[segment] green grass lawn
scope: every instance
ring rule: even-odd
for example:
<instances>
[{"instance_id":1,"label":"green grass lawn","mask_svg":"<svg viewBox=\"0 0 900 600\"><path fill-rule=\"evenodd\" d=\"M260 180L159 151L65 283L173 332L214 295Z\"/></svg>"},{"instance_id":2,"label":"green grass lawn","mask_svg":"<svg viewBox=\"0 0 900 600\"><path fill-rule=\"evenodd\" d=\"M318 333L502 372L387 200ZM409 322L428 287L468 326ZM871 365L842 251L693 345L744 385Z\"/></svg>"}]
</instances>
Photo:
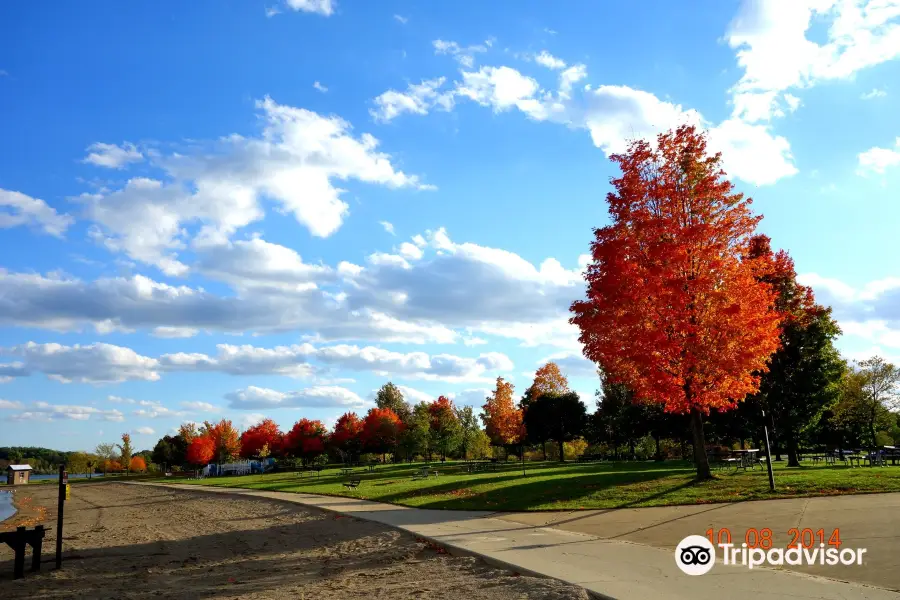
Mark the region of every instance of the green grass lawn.
<instances>
[{"instance_id":1,"label":"green grass lawn","mask_svg":"<svg viewBox=\"0 0 900 600\"><path fill-rule=\"evenodd\" d=\"M422 508L517 511L639 507L753 500L809 496L900 491L900 467L805 466L791 469L775 462L776 493L769 492L766 470L742 471L715 471L715 480L699 483L694 482L694 468L686 461L667 461L663 463L645 462L592 463L528 463L526 476L522 475L521 464L509 463L500 467L496 472L466 473L458 462L436 466L441 475L424 480L413 480L411 475L423 465L380 466L373 472L357 468L352 475L363 480L357 489L347 489L341 484L348 479L336 468L325 469L320 475L287 473L211 478L196 480L167 478L161 481L241 488L347 496Z\"/></svg>"}]
</instances>

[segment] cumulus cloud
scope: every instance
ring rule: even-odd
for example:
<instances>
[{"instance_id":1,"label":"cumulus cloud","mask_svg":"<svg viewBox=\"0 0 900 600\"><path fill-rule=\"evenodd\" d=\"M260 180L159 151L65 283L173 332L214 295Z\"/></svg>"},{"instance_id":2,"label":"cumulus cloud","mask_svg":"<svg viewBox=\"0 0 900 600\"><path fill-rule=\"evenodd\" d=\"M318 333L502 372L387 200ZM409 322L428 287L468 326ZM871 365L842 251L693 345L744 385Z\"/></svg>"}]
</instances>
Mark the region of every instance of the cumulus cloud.
<instances>
[{"instance_id":1,"label":"cumulus cloud","mask_svg":"<svg viewBox=\"0 0 900 600\"><path fill-rule=\"evenodd\" d=\"M43 372L51 379L65 383L76 381L86 383L114 383L132 380L155 381L159 379L158 366L156 359L143 356L128 348L101 343L67 346L54 343L42 344L30 342L22 345L0 349L0 353L15 356L22 359L24 369L29 372Z\"/></svg>"},{"instance_id":2,"label":"cumulus cloud","mask_svg":"<svg viewBox=\"0 0 900 600\"><path fill-rule=\"evenodd\" d=\"M414 177L394 168L390 156L378 150L379 141L368 133L355 138L349 123L335 116L322 116L312 111L278 104L268 97L257 103L265 127L259 137L227 136L217 142L189 148L186 152L156 157L153 162L167 174L167 180L133 177L121 189L81 195L87 216L96 223L91 237L111 250L124 252L132 259L159 267L167 275L182 276L188 271L177 255L190 244L201 249L225 244L233 233L265 216L259 200L264 196L318 237L328 237L340 227L349 209L334 181L351 179L392 188L432 189Z\"/></svg>"},{"instance_id":3,"label":"cumulus cloud","mask_svg":"<svg viewBox=\"0 0 900 600\"><path fill-rule=\"evenodd\" d=\"M121 169L129 164L142 161L144 157L134 144L128 143L124 143L120 146L115 144L99 143L93 144L87 148L88 153L83 162L106 168Z\"/></svg>"},{"instance_id":4,"label":"cumulus cloud","mask_svg":"<svg viewBox=\"0 0 900 600\"><path fill-rule=\"evenodd\" d=\"M119 422L124 421L124 414L117 409L103 410L87 406L52 404L45 402L35 402L23 412L10 416L14 420L35 420L39 421L60 420L77 420L82 421L94 418L106 421Z\"/></svg>"},{"instance_id":5,"label":"cumulus cloud","mask_svg":"<svg viewBox=\"0 0 900 600\"><path fill-rule=\"evenodd\" d=\"M6 383L17 377L24 377L29 375L29 371L22 362L13 362L11 363L0 364L0 383Z\"/></svg>"},{"instance_id":6,"label":"cumulus cloud","mask_svg":"<svg viewBox=\"0 0 900 600\"><path fill-rule=\"evenodd\" d=\"M152 428L147 426L143 426L133 429L132 432L133 434L142 435L151 435L155 434L155 430Z\"/></svg>"},{"instance_id":7,"label":"cumulus cloud","mask_svg":"<svg viewBox=\"0 0 900 600\"><path fill-rule=\"evenodd\" d=\"M894 144L894 148L873 147L863 152L858 155L858 173L862 175L875 174L883 174L888 170L895 167L900 166L900 137L897 137Z\"/></svg>"},{"instance_id":8,"label":"cumulus cloud","mask_svg":"<svg viewBox=\"0 0 900 600\"><path fill-rule=\"evenodd\" d=\"M584 357L582 353L568 352L561 352L547 356L536 363L537 368L551 361L558 365L563 374L569 377L592 377L597 375L597 365Z\"/></svg>"},{"instance_id":9,"label":"cumulus cloud","mask_svg":"<svg viewBox=\"0 0 900 600\"><path fill-rule=\"evenodd\" d=\"M53 208L40 199L32 197L20 192L0 189L0 229L7 229L19 226L28 226L55 237L62 237L66 230L75 222L74 218L67 214L60 214Z\"/></svg>"},{"instance_id":10,"label":"cumulus cloud","mask_svg":"<svg viewBox=\"0 0 900 600\"><path fill-rule=\"evenodd\" d=\"M554 70L562 70L567 66L565 61L554 56L545 50L534 56L535 62L547 68Z\"/></svg>"},{"instance_id":11,"label":"cumulus cloud","mask_svg":"<svg viewBox=\"0 0 900 600\"><path fill-rule=\"evenodd\" d=\"M199 401L184 401L180 403L181 407L188 411L197 412L213 412L219 410L217 407L210 403Z\"/></svg>"},{"instance_id":12,"label":"cumulus cloud","mask_svg":"<svg viewBox=\"0 0 900 600\"><path fill-rule=\"evenodd\" d=\"M315 362L342 370L370 371L380 375L398 374L417 379L451 382L484 380L489 372L513 370L513 363L506 355L496 352L484 353L474 358L445 354L430 355L423 352L402 353L371 346L341 345L318 347L308 344L262 348L248 345L236 346L225 344L218 345L218 354L214 357L198 353L180 353L163 355L159 359L160 368L172 371L215 371L238 375L277 374L298 378L309 377L317 371L311 363Z\"/></svg>"},{"instance_id":13,"label":"cumulus cloud","mask_svg":"<svg viewBox=\"0 0 900 600\"><path fill-rule=\"evenodd\" d=\"M499 112L517 110L531 120L555 123L587 131L594 145L608 154L625 151L630 140L637 138L653 138L660 132L685 124L710 127L699 112L660 98L649 92L622 85L587 85L576 91L575 85L588 77L586 65L577 64L561 70L557 91L543 89L536 80L514 68L506 66L483 66L476 70L460 70L461 79L440 93L441 107L448 111L462 98ZM767 124L755 124L743 119L732 118L710 129L710 148L722 152L726 170L732 176L757 185L766 185L796 173L788 140L772 133ZM437 105L437 88L443 86L444 78L430 80L436 84L426 92L405 93L402 104L393 89L388 94L393 100L389 110L377 112L378 117L387 120L405 113L424 115ZM789 111L799 107L799 98L791 96L785 99ZM546 56L544 63L555 64Z\"/></svg>"},{"instance_id":14,"label":"cumulus cloud","mask_svg":"<svg viewBox=\"0 0 900 600\"><path fill-rule=\"evenodd\" d=\"M385 221L379 221L379 224L383 227L386 232L392 235L396 235L395 232L394 226L392 223Z\"/></svg>"},{"instance_id":15,"label":"cumulus cloud","mask_svg":"<svg viewBox=\"0 0 900 600\"><path fill-rule=\"evenodd\" d=\"M744 0L725 36L727 42L736 52L738 66L743 70L743 75L732 89L735 117L751 122L767 120L784 114L785 91L794 88L808 88L822 81L848 79L861 70L893 59L900 55L900 4L878 0L857 0L837 2L830 0L808 0L786 3L775 0ZM828 23L827 40L820 44L810 38L810 30L814 20Z\"/></svg>"},{"instance_id":16,"label":"cumulus cloud","mask_svg":"<svg viewBox=\"0 0 900 600\"><path fill-rule=\"evenodd\" d=\"M329 89L318 81L314 81L313 88L322 93L327 93Z\"/></svg>"},{"instance_id":17,"label":"cumulus cloud","mask_svg":"<svg viewBox=\"0 0 900 600\"><path fill-rule=\"evenodd\" d=\"M356 394L348 389L336 386L316 386L297 391L285 392L252 386L225 395L230 407L236 409L313 408L359 408L365 406L366 402Z\"/></svg>"},{"instance_id":18,"label":"cumulus cloud","mask_svg":"<svg viewBox=\"0 0 900 600\"><path fill-rule=\"evenodd\" d=\"M882 98L887 96L887 92L881 89L873 88L871 91L861 94L860 98L864 100L869 100L878 98Z\"/></svg>"},{"instance_id":19,"label":"cumulus cloud","mask_svg":"<svg viewBox=\"0 0 900 600\"><path fill-rule=\"evenodd\" d=\"M21 409L25 407L21 402L15 401L11 401L3 399L0 399L0 409L5 409L10 410Z\"/></svg>"}]
</instances>

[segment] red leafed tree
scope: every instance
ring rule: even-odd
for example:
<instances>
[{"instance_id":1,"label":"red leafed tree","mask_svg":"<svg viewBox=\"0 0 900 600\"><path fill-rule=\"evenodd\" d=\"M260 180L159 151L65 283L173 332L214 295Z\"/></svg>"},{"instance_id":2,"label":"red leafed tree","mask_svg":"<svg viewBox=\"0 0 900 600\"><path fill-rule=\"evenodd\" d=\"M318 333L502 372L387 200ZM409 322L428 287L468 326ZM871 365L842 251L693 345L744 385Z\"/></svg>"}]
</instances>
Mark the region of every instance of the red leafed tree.
<instances>
[{"instance_id":1,"label":"red leafed tree","mask_svg":"<svg viewBox=\"0 0 900 600\"><path fill-rule=\"evenodd\" d=\"M364 447L371 452L381 453L385 460L385 454L394 450L403 430L403 425L397 414L389 408L371 408L364 419L361 437Z\"/></svg>"},{"instance_id":2,"label":"red leafed tree","mask_svg":"<svg viewBox=\"0 0 900 600\"><path fill-rule=\"evenodd\" d=\"M200 430L200 435L205 436L211 439L214 445L214 458L219 463L226 463L240 456L241 445L239 433L233 426L230 420L223 419L217 423L212 423L205 421Z\"/></svg>"},{"instance_id":3,"label":"red leafed tree","mask_svg":"<svg viewBox=\"0 0 900 600\"><path fill-rule=\"evenodd\" d=\"M199 466L205 466L211 462L215 454L215 442L208 436L199 435L194 437L188 446L186 456L188 463Z\"/></svg>"},{"instance_id":4,"label":"red leafed tree","mask_svg":"<svg viewBox=\"0 0 900 600\"><path fill-rule=\"evenodd\" d=\"M342 453L346 460L352 461L355 456L358 456L362 446L362 441L361 436L363 429L363 421L353 412L347 412L340 417L335 424L330 439L332 446Z\"/></svg>"},{"instance_id":5,"label":"red leafed tree","mask_svg":"<svg viewBox=\"0 0 900 600\"><path fill-rule=\"evenodd\" d=\"M286 453L299 458L306 464L324 452L327 431L321 421L303 418L296 422L290 431L285 435L284 448Z\"/></svg>"},{"instance_id":6,"label":"red leafed tree","mask_svg":"<svg viewBox=\"0 0 900 600\"><path fill-rule=\"evenodd\" d=\"M487 398L482 410L481 418L487 434L493 445L506 447L521 444L525 435L521 410L516 407L513 400L514 385L511 383L498 376L495 389Z\"/></svg>"},{"instance_id":7,"label":"red leafed tree","mask_svg":"<svg viewBox=\"0 0 900 600\"><path fill-rule=\"evenodd\" d=\"M759 219L750 212L751 200L736 192L720 167L721 155L708 156L705 136L689 125L659 136L656 149L645 141L634 141L626 153L610 157L623 172L611 182L615 190L607 195L611 225L596 230L591 249L592 261L586 269L587 299L572 303L572 323L578 326L585 356L600 365L612 382L626 384L640 401L661 404L668 413L690 413L697 478L711 478L705 447L703 416L712 408L727 410L759 388L759 376L767 367L767 360L779 346L780 315L775 308L773 287L757 277L762 266L747 253Z\"/></svg>"},{"instance_id":8,"label":"red leafed tree","mask_svg":"<svg viewBox=\"0 0 900 600\"><path fill-rule=\"evenodd\" d=\"M145 460L141 456L136 456L131 459L130 464L130 470L136 472L143 472L147 469Z\"/></svg>"},{"instance_id":9,"label":"red leafed tree","mask_svg":"<svg viewBox=\"0 0 900 600\"><path fill-rule=\"evenodd\" d=\"M283 435L276 423L270 419L266 419L255 425L250 427L241 434L240 439L241 456L245 458L266 458L270 456L276 456L280 453L283 439Z\"/></svg>"}]
</instances>

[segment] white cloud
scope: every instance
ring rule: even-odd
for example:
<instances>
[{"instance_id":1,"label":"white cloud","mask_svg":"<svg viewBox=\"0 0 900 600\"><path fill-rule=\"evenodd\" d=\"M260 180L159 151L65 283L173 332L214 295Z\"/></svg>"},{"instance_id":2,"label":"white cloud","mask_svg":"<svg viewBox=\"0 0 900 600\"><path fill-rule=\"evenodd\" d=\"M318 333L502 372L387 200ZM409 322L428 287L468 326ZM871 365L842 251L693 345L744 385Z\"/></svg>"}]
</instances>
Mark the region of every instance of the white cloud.
<instances>
[{"instance_id":1,"label":"white cloud","mask_svg":"<svg viewBox=\"0 0 900 600\"><path fill-rule=\"evenodd\" d=\"M113 395L109 395L107 398L108 401L114 403L135 404L138 402L135 400L130 398L126 398Z\"/></svg>"},{"instance_id":2,"label":"white cloud","mask_svg":"<svg viewBox=\"0 0 900 600\"><path fill-rule=\"evenodd\" d=\"M155 381L159 379L158 362L154 359L140 355L128 348L101 343L67 346L54 343L42 344L29 342L22 345L0 349L0 353L20 357L23 361L25 369L30 372L38 371L46 374L49 378L65 383L74 381L88 383L113 383L134 380Z\"/></svg>"},{"instance_id":3,"label":"white cloud","mask_svg":"<svg viewBox=\"0 0 900 600\"><path fill-rule=\"evenodd\" d=\"M408 23L409 20L408 17L403 16L398 14L394 14L393 17L395 20L404 25Z\"/></svg>"},{"instance_id":4,"label":"white cloud","mask_svg":"<svg viewBox=\"0 0 900 600\"><path fill-rule=\"evenodd\" d=\"M345 388L334 386L317 386L298 391L284 392L252 386L226 394L230 407L235 409L314 408L327 408L364 407L367 403L355 393Z\"/></svg>"},{"instance_id":5,"label":"white cloud","mask_svg":"<svg viewBox=\"0 0 900 600\"><path fill-rule=\"evenodd\" d=\"M783 115L779 100L781 93L789 89L810 87L822 81L848 79L861 70L900 57L900 4L892 0L807 0L785 3L778 0L744 0L725 37L730 46L736 50L737 62L744 74L731 91L734 99L734 116L752 122ZM828 21L827 40L821 44L811 40L808 35L814 22Z\"/></svg>"},{"instance_id":6,"label":"white cloud","mask_svg":"<svg viewBox=\"0 0 900 600\"><path fill-rule=\"evenodd\" d=\"M555 70L563 70L566 66L566 62L552 55L544 49L543 51L534 57L535 62L547 68Z\"/></svg>"},{"instance_id":7,"label":"white cloud","mask_svg":"<svg viewBox=\"0 0 900 600\"><path fill-rule=\"evenodd\" d=\"M145 426L140 427L136 428L132 431L133 434L142 435L151 435L155 434L155 430L153 428Z\"/></svg>"},{"instance_id":8,"label":"white cloud","mask_svg":"<svg viewBox=\"0 0 900 600\"><path fill-rule=\"evenodd\" d=\"M22 362L14 362L8 363L0 364L0 383L6 383L17 377L24 377L29 375L29 371Z\"/></svg>"},{"instance_id":9,"label":"white cloud","mask_svg":"<svg viewBox=\"0 0 900 600\"><path fill-rule=\"evenodd\" d=\"M896 167L900 164L900 137L896 138L894 148L873 147L868 150L863 152L858 155L858 174L865 175L872 173L879 174L884 174L888 169Z\"/></svg>"},{"instance_id":10,"label":"white cloud","mask_svg":"<svg viewBox=\"0 0 900 600\"><path fill-rule=\"evenodd\" d=\"M860 96L861 99L866 100L887 97L887 92L881 89L873 88L870 92L864 93Z\"/></svg>"},{"instance_id":11,"label":"white cloud","mask_svg":"<svg viewBox=\"0 0 900 600\"><path fill-rule=\"evenodd\" d=\"M155 402L149 402L145 401L141 403L145 408L135 410L132 414L137 417L153 419L160 418L179 418L185 415L187 412L173 410Z\"/></svg>"},{"instance_id":12,"label":"white cloud","mask_svg":"<svg viewBox=\"0 0 900 600\"><path fill-rule=\"evenodd\" d=\"M259 413L251 413L240 416L239 424L241 429L244 430L257 425L267 418L265 414Z\"/></svg>"},{"instance_id":13,"label":"white cloud","mask_svg":"<svg viewBox=\"0 0 900 600\"><path fill-rule=\"evenodd\" d=\"M474 55L477 53L484 53L493 42L489 40L485 45L474 45L466 47L461 47L457 42L438 39L432 42L435 54L442 55L450 55L462 66L468 68L473 68L475 60Z\"/></svg>"},{"instance_id":14,"label":"white cloud","mask_svg":"<svg viewBox=\"0 0 900 600\"><path fill-rule=\"evenodd\" d=\"M74 218L67 214L60 214L53 208L40 199L32 197L20 192L0 189L0 229L6 229L18 226L27 226L42 230L43 232L56 237L62 237L66 230L75 222Z\"/></svg>"},{"instance_id":15,"label":"white cloud","mask_svg":"<svg viewBox=\"0 0 900 600\"><path fill-rule=\"evenodd\" d=\"M266 7L265 9L265 13L266 17L270 18L278 14L280 14L280 11L277 6L274 6L270 7Z\"/></svg>"},{"instance_id":16,"label":"white cloud","mask_svg":"<svg viewBox=\"0 0 900 600\"><path fill-rule=\"evenodd\" d=\"M313 88L322 93L327 93L329 89L318 81L314 81Z\"/></svg>"},{"instance_id":17,"label":"white cloud","mask_svg":"<svg viewBox=\"0 0 900 600\"><path fill-rule=\"evenodd\" d=\"M405 401L411 404L416 404L420 402L432 402L437 396L407 386L397 385L398 388L403 396ZM377 390L373 390L371 395L374 399Z\"/></svg>"},{"instance_id":18,"label":"white cloud","mask_svg":"<svg viewBox=\"0 0 900 600\"><path fill-rule=\"evenodd\" d=\"M180 403L181 407L188 411L197 412L214 412L220 409L211 403L199 401L184 401Z\"/></svg>"},{"instance_id":19,"label":"white cloud","mask_svg":"<svg viewBox=\"0 0 900 600\"><path fill-rule=\"evenodd\" d=\"M798 109L801 104L801 99L793 94L786 93L784 95L784 99L787 105L789 112L794 112Z\"/></svg>"},{"instance_id":20,"label":"white cloud","mask_svg":"<svg viewBox=\"0 0 900 600\"><path fill-rule=\"evenodd\" d=\"M116 409L104 410L86 406L50 404L45 402L35 402L24 412L13 415L9 418L16 420L36 420L40 421L59 420L77 420L81 421L88 420L94 417L104 421L121 422L125 420L122 412Z\"/></svg>"},{"instance_id":21,"label":"white cloud","mask_svg":"<svg viewBox=\"0 0 900 600\"><path fill-rule=\"evenodd\" d=\"M423 257L423 253L422 249L413 243L403 242L400 246L398 251L403 258L411 260L417 260Z\"/></svg>"},{"instance_id":22,"label":"white cloud","mask_svg":"<svg viewBox=\"0 0 900 600\"><path fill-rule=\"evenodd\" d=\"M106 168L121 169L129 164L142 161L144 157L134 144L128 143L124 143L120 146L115 144L99 143L93 144L87 148L88 153L83 162Z\"/></svg>"},{"instance_id":23,"label":"white cloud","mask_svg":"<svg viewBox=\"0 0 900 600\"><path fill-rule=\"evenodd\" d=\"M317 348L308 344L262 348L248 345L238 346L218 344L218 354L214 357L198 353L185 353L165 354L159 358L160 368L172 371L208 371L223 372L236 375L277 374L298 378L309 377L317 371L311 363L316 362L341 370L369 371L381 375L399 374L415 379L450 382L490 380L499 371L513 370L513 363L506 355L496 352L484 353L475 358L463 357L444 353L432 355L422 352L403 353L372 346L362 347L344 344Z\"/></svg>"},{"instance_id":24,"label":"white cloud","mask_svg":"<svg viewBox=\"0 0 900 600\"><path fill-rule=\"evenodd\" d=\"M393 188L434 189L420 183L419 179L394 168L390 156L378 150L379 141L368 133L354 138L349 123L335 116L326 117L308 110L278 104L268 97L257 103L265 125L260 137L227 136L212 144L189 148L188 152L156 157L153 163L165 171L170 181L134 177L120 190L81 195L88 216L97 224L91 236L111 250L123 252L135 260L156 266L171 276L185 275L187 268L176 255L190 243L199 249L224 245L233 233L265 216L259 200L264 196L318 237L328 237L340 227L349 209L334 181L352 179Z\"/></svg>"},{"instance_id":25,"label":"white cloud","mask_svg":"<svg viewBox=\"0 0 900 600\"><path fill-rule=\"evenodd\" d=\"M327 17L333 14L335 3L333 0L285 0L286 5L294 11L299 11L319 14Z\"/></svg>"},{"instance_id":26,"label":"white cloud","mask_svg":"<svg viewBox=\"0 0 900 600\"><path fill-rule=\"evenodd\" d=\"M446 80L443 76L435 79L423 80L418 84L409 84L405 92L392 89L381 94L374 99L375 107L369 111L373 118L379 122L387 122L405 113L425 115L434 107L446 111L452 110L454 103L454 96L452 91L440 91Z\"/></svg>"},{"instance_id":27,"label":"white cloud","mask_svg":"<svg viewBox=\"0 0 900 600\"><path fill-rule=\"evenodd\" d=\"M3 399L0 399L0 409L6 409L10 410L21 409L25 407L21 402L15 401L11 401Z\"/></svg>"},{"instance_id":28,"label":"white cloud","mask_svg":"<svg viewBox=\"0 0 900 600\"><path fill-rule=\"evenodd\" d=\"M180 339L193 337L197 334L199 330L189 327L175 327L161 326L153 329L152 335L155 337Z\"/></svg>"},{"instance_id":29,"label":"white cloud","mask_svg":"<svg viewBox=\"0 0 900 600\"><path fill-rule=\"evenodd\" d=\"M485 388L475 388L464 390L458 393L452 393L448 395L454 402L458 406L462 406L466 405L478 408L484 405L486 398L493 392L489 389Z\"/></svg>"},{"instance_id":30,"label":"white cloud","mask_svg":"<svg viewBox=\"0 0 900 600\"><path fill-rule=\"evenodd\" d=\"M458 98L465 98L498 112L516 109L533 120L552 122L588 131L594 144L608 155L624 151L630 140L637 138L654 139L657 134L683 124L691 124L706 127L710 126L697 111L659 98L651 93L622 85L585 86L576 93L573 85L588 77L585 65L577 64L562 71L559 80L559 88L555 93L541 88L535 79L507 66L484 66L476 71L461 70L462 80L455 83L453 88L445 92L453 102L446 102L450 109ZM708 131L712 150L722 150L724 166L729 175L757 185L765 185L796 173L788 141L783 137L773 135L767 125L750 123L737 119L729 119ZM397 109L390 113L391 119L405 112L424 115L433 107L426 99L414 105L410 100L404 109ZM799 98L791 96L785 100L791 109L798 106Z\"/></svg>"},{"instance_id":31,"label":"white cloud","mask_svg":"<svg viewBox=\"0 0 900 600\"><path fill-rule=\"evenodd\" d=\"M392 223L385 221L379 221L379 224L383 227L386 232L392 235L396 235L394 227Z\"/></svg>"}]
</instances>

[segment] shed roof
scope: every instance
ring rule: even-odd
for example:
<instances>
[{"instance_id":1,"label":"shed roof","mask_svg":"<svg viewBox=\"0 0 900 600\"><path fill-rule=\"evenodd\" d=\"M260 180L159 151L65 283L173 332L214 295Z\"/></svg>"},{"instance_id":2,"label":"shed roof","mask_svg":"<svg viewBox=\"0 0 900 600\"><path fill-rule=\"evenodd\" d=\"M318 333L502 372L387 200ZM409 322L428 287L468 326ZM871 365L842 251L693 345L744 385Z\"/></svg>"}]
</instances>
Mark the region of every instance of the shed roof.
<instances>
[{"instance_id":1,"label":"shed roof","mask_svg":"<svg viewBox=\"0 0 900 600\"><path fill-rule=\"evenodd\" d=\"M9 464L8 469L14 471L26 471L33 470L31 466L29 465L10 465Z\"/></svg>"}]
</instances>

